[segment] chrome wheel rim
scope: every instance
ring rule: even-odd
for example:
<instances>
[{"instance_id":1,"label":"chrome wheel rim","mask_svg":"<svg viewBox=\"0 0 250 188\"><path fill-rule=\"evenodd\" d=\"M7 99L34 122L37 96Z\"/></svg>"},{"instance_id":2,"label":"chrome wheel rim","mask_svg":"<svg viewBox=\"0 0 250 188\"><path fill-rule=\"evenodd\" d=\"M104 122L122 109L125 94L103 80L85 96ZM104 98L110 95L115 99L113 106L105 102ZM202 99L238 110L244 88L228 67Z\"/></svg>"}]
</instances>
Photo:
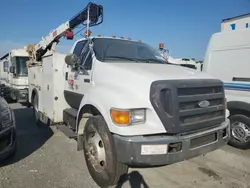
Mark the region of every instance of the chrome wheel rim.
<instances>
[{"instance_id":1,"label":"chrome wheel rim","mask_svg":"<svg viewBox=\"0 0 250 188\"><path fill-rule=\"evenodd\" d=\"M245 143L249 141L250 139L250 131L249 127L245 124L241 122L235 122L231 125L232 127L232 136L238 141L242 143Z\"/></svg>"},{"instance_id":2,"label":"chrome wheel rim","mask_svg":"<svg viewBox=\"0 0 250 188\"><path fill-rule=\"evenodd\" d=\"M103 171L106 164L106 154L103 142L100 135L93 127L94 126L90 126L90 128L87 134L88 135L87 138L86 152L88 157L88 159L95 170L95 171L99 172L99 173Z\"/></svg>"}]
</instances>

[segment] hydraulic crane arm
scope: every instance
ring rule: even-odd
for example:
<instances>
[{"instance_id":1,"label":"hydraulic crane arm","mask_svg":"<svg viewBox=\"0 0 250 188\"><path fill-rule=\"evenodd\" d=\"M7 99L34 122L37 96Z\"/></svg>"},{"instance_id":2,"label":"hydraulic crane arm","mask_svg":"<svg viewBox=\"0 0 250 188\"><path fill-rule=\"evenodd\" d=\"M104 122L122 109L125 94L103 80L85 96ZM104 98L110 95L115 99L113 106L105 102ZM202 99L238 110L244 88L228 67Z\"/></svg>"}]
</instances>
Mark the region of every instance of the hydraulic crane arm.
<instances>
[{"instance_id":1,"label":"hydraulic crane arm","mask_svg":"<svg viewBox=\"0 0 250 188\"><path fill-rule=\"evenodd\" d=\"M100 5L95 4L90 2L83 10L76 14L76 15L66 22L62 24L57 28L50 32L49 35L42 39L39 43L34 46L30 45L27 48L27 50L31 57L32 57L38 61L42 59L41 58L46 52L52 48L52 46L58 43L61 37L64 37L68 39L73 39L74 37L73 30L82 23L85 26L89 27L101 24L103 20L103 7Z\"/></svg>"}]
</instances>

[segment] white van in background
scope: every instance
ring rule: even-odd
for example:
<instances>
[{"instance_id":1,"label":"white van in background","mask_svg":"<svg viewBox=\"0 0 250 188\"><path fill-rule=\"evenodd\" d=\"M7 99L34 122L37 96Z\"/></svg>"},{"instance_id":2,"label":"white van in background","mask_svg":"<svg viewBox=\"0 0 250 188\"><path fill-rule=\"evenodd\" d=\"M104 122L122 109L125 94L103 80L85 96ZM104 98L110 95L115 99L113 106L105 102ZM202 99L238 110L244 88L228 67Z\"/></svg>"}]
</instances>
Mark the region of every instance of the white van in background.
<instances>
[{"instance_id":1,"label":"white van in background","mask_svg":"<svg viewBox=\"0 0 250 188\"><path fill-rule=\"evenodd\" d=\"M227 104L230 112L231 128L231 139L229 144L235 147L245 149L250 147L250 29L246 28L247 29L241 29L229 31L224 31L219 33L213 34L209 42L206 53L202 71L210 74L220 79L224 82L224 86L228 103Z\"/></svg>"}]
</instances>

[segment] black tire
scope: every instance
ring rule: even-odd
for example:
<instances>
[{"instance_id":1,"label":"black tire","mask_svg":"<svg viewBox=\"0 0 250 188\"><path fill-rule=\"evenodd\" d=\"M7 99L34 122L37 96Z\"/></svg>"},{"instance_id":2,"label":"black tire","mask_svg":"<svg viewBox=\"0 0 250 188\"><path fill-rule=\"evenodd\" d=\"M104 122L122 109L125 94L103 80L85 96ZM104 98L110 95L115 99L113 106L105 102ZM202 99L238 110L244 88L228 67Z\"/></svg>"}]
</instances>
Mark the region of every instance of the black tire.
<instances>
[{"instance_id":1,"label":"black tire","mask_svg":"<svg viewBox=\"0 0 250 188\"><path fill-rule=\"evenodd\" d=\"M231 133L230 137L229 144L230 145L237 148L242 149L249 149L250 147L250 139L246 142L241 142L234 137L232 131L232 127L233 123L239 122L244 123L250 130L250 118L244 115L236 114L237 115L233 115L229 117L231 126L230 135Z\"/></svg>"},{"instance_id":2,"label":"black tire","mask_svg":"<svg viewBox=\"0 0 250 188\"><path fill-rule=\"evenodd\" d=\"M96 116L89 118L85 125L83 137L83 149L87 166L88 169L91 176L98 186L103 187L107 187L112 186L117 184L125 174L127 174L128 170L128 166L118 161L115 147L111 133L110 133L105 121L102 116ZM94 137L93 135L93 131L95 131L101 139L102 143L102 147L105 151L105 162L101 163L100 161L100 168L102 168L100 171L96 170L97 169L93 167L93 160L91 160L90 143L88 142L90 137Z\"/></svg>"},{"instance_id":3,"label":"black tire","mask_svg":"<svg viewBox=\"0 0 250 188\"><path fill-rule=\"evenodd\" d=\"M15 156L15 155L17 152L17 141L15 141L15 142L12 149L11 150L8 154L8 155L6 156L2 159L0 160L3 161L4 164L8 163L9 161L13 161L12 160Z\"/></svg>"},{"instance_id":4,"label":"black tire","mask_svg":"<svg viewBox=\"0 0 250 188\"><path fill-rule=\"evenodd\" d=\"M15 143L13 147L13 149L10 153L7 158L7 160L10 160L14 158L16 153L17 153L17 141L15 141Z\"/></svg>"},{"instance_id":5,"label":"black tire","mask_svg":"<svg viewBox=\"0 0 250 188\"><path fill-rule=\"evenodd\" d=\"M17 101L17 97L14 91L12 91L11 94L11 98L12 102L16 103Z\"/></svg>"},{"instance_id":6,"label":"black tire","mask_svg":"<svg viewBox=\"0 0 250 188\"><path fill-rule=\"evenodd\" d=\"M33 113L33 117L34 115L35 121L37 126L40 127L42 122L41 122L40 118L37 118L36 119L36 115L39 103L38 105L38 96L36 93L33 98L32 103L33 109L32 107ZM39 115L37 116L39 117Z\"/></svg>"}]
</instances>

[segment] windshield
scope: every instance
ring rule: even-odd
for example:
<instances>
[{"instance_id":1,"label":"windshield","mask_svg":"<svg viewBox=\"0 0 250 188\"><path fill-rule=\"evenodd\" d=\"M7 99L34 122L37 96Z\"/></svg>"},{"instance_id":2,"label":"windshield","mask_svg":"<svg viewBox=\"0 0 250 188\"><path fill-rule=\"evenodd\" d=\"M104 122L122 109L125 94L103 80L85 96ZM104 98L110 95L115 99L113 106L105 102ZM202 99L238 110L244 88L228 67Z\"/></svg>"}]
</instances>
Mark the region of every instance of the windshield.
<instances>
[{"instance_id":1,"label":"windshield","mask_svg":"<svg viewBox=\"0 0 250 188\"><path fill-rule=\"evenodd\" d=\"M29 57L15 57L16 65L16 74L20 76L26 76L28 75L28 71L27 68L26 63L29 59Z\"/></svg>"},{"instance_id":2,"label":"windshield","mask_svg":"<svg viewBox=\"0 0 250 188\"><path fill-rule=\"evenodd\" d=\"M164 64L168 63L166 61L157 50L153 48L148 45L142 43L126 40L113 39L105 38L95 38L94 40L93 38L94 44L94 50L96 57L99 61L108 62L116 62L111 60L118 60L116 59L135 62L142 63L140 62L147 63L155 63Z\"/></svg>"}]
</instances>

